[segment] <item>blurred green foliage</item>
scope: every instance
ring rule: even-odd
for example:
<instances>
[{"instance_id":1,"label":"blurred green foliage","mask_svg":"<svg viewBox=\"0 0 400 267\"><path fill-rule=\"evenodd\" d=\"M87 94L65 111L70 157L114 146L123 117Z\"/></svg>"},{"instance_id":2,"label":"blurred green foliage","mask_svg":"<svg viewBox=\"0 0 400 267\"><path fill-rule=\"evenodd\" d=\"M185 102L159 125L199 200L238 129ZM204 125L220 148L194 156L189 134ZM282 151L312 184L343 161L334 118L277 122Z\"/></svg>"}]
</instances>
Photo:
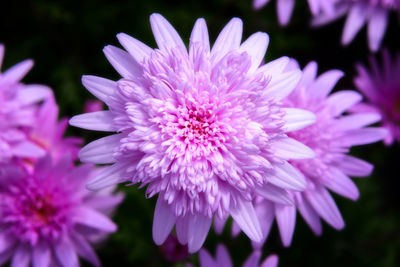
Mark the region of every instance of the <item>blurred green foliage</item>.
<instances>
[{"instance_id":1,"label":"blurred green foliage","mask_svg":"<svg viewBox=\"0 0 400 267\"><path fill-rule=\"evenodd\" d=\"M340 81L337 88L353 88L352 79L355 74L355 62L367 62L368 54L365 29L348 48L342 48L339 43L343 20L319 29L309 29L309 12L305 1L297 1L293 18L288 27L282 28L277 24L275 0L259 12L252 11L250 0L229 0L207 1L183 0L148 1L96 0L80 1L72 0L47 1L43 0L29 1L2 1L0 12L0 41L6 45L4 69L26 58L35 59L35 67L26 78L25 82L47 84L53 88L63 117L81 113L85 100L93 97L82 87L80 79L83 74L92 74L118 80L117 74L103 56L101 49L107 44L118 45L115 35L120 32L124 32L154 47L155 43L151 31L148 18L152 12L162 13L176 28L186 43L196 18L204 17L208 23L211 40L215 40L218 33L231 17L238 16L244 20L244 38L257 31L264 31L270 35L270 44L266 57L268 61L284 55L296 58L303 67L310 60L317 60L321 72L334 68L343 69L347 76ZM376 168L372 177L356 180L362 194L358 202L354 202L335 196L347 225L345 229L337 232L325 224L323 236L315 237L299 216L292 247L282 248L276 226L272 230L264 251L264 256L270 253L279 253L281 266L400 266L400 212L399 175L400 169L399 144L386 149L381 143L353 150L355 154L374 163ZM153 242L151 236L151 228L155 199L145 199L145 190L132 187L119 186L126 194L126 200L116 212L115 218L120 230L99 246L98 253L104 266L184 266L184 262L172 264L167 262L160 250ZM240 265L251 252L251 246L246 237L231 238L228 227L222 236L218 236L211 230L205 245L213 254L217 242L226 243L236 265ZM383 45L393 52L400 47L399 26L397 18L393 15L390 19L390 23ZM98 138L101 134L70 128L68 134L84 137L87 142ZM187 261L197 263L197 255L192 255Z\"/></svg>"}]
</instances>

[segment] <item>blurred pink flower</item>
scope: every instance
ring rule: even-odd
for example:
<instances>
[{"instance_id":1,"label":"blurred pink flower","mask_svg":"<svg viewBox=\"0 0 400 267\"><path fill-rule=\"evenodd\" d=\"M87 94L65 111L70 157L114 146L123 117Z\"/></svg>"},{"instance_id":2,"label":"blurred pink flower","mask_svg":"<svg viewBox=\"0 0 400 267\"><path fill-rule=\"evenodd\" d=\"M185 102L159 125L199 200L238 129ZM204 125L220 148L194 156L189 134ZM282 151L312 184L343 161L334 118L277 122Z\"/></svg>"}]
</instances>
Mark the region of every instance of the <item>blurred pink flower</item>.
<instances>
[{"instance_id":1,"label":"blurred pink flower","mask_svg":"<svg viewBox=\"0 0 400 267\"><path fill-rule=\"evenodd\" d=\"M92 112L99 111L103 110L103 102L96 100L87 100L85 103L84 108L84 112L87 113Z\"/></svg>"},{"instance_id":2,"label":"blurred pink flower","mask_svg":"<svg viewBox=\"0 0 400 267\"><path fill-rule=\"evenodd\" d=\"M277 0L277 11L279 23L283 26L285 26L289 23L295 4L295 0ZM321 12L325 12L329 14L333 13L334 4L333 0L308 0L308 4L311 12L314 16ZM253 0L253 9L260 9L270 2L270 0Z\"/></svg>"},{"instance_id":3,"label":"blurred pink flower","mask_svg":"<svg viewBox=\"0 0 400 267\"><path fill-rule=\"evenodd\" d=\"M88 188L95 190L126 181L147 185L147 197L159 194L155 210L153 225L153 238L158 245L163 243L176 223L177 239L183 244L187 244L190 254L200 249L207 235L214 215L222 219L231 215L244 232L253 240L260 242L262 235L252 203L253 196L257 190L279 199L288 195L284 189L305 190L305 181L301 174L289 164L287 160L314 157L313 152L301 143L287 137L286 133L306 127L314 122L315 114L300 109L282 108L280 101L293 90L301 75L299 68L287 70L282 63L286 58L260 66L267 48L269 38L267 34L259 32L252 35L241 45L242 21L237 18L232 19L221 32L211 50L206 23L202 18L197 21L192 32L188 51L175 29L160 14L153 14L150 18L152 29L159 48L153 49L122 32L117 37L128 53L114 46L105 46L104 53L110 62L123 78L116 82L93 76L83 76L83 83L88 90L108 105L109 110L79 115L72 118L70 124L81 128L119 133L91 142L80 151L81 161L102 164L115 163L88 184Z\"/></svg>"},{"instance_id":4,"label":"blurred pink flower","mask_svg":"<svg viewBox=\"0 0 400 267\"><path fill-rule=\"evenodd\" d=\"M117 194L113 195L109 192L102 192L94 193L87 190L84 185L93 173L92 166L87 164L74 168L69 157L65 157L54 165L49 155L39 159L31 174L19 168L19 165L2 167L0 179L0 203L1 207L0 220L0 226L2 230L0 234L1 245L0 250L0 264L4 264L7 260L11 259L11 267L29 266L31 261L33 267L61 266L66 267L79 266L78 254L96 266L100 266L99 260L91 247L90 243L99 237L115 231L117 227L106 215L112 209L121 202L122 196Z\"/></svg>"},{"instance_id":5,"label":"blurred pink flower","mask_svg":"<svg viewBox=\"0 0 400 267\"><path fill-rule=\"evenodd\" d=\"M378 51L387 27L389 13L392 11L400 12L400 1L396 0L331 0L334 5L333 12L321 12L314 17L313 22L313 26L319 26L324 25L333 21L347 14L347 18L344 27L341 41L343 45L347 45L352 42L352 41L356 35L365 24L368 24L368 41L369 49L374 52Z\"/></svg>"},{"instance_id":6,"label":"blurred pink flower","mask_svg":"<svg viewBox=\"0 0 400 267\"><path fill-rule=\"evenodd\" d=\"M229 255L224 245L218 244L217 251L215 260L212 258L208 251L204 249L200 250L199 254L200 264L201 267L233 267L233 265ZM245 267L278 267L278 256L274 254L268 256L260 265L260 261L262 252L256 249L247 259L242 266Z\"/></svg>"},{"instance_id":7,"label":"blurred pink flower","mask_svg":"<svg viewBox=\"0 0 400 267\"><path fill-rule=\"evenodd\" d=\"M379 66L375 59L371 58L371 70L367 70L363 65L357 65L358 75L354 80L356 86L366 97L369 103L360 103L352 110L359 112L378 112L382 117L382 126L388 130L388 134L384 140L386 145L390 145L395 141L400 142L400 53L398 53L396 57L391 57L388 51L385 49L382 55L383 57L381 66Z\"/></svg>"},{"instance_id":8,"label":"blurred pink flower","mask_svg":"<svg viewBox=\"0 0 400 267\"><path fill-rule=\"evenodd\" d=\"M34 143L27 139L23 129L32 127L34 122L34 115L38 107L37 103L51 95L51 90L45 86L39 85L23 85L20 81L33 65L33 61L29 60L25 60L12 67L6 71L0 74L0 162L5 162L14 156L21 157L30 157L34 158L45 155L45 151ZM0 68L4 55L4 46L0 44Z\"/></svg>"}]
</instances>

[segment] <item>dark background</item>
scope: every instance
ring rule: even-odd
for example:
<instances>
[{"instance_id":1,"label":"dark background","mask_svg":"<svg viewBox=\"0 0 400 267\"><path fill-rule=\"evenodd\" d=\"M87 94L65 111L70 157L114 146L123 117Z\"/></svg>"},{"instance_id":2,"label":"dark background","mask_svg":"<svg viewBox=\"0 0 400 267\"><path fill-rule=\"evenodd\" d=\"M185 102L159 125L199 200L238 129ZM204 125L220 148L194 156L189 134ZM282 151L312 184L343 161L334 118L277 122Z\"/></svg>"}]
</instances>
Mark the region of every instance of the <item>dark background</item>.
<instances>
[{"instance_id":1,"label":"dark background","mask_svg":"<svg viewBox=\"0 0 400 267\"><path fill-rule=\"evenodd\" d=\"M367 62L369 54L364 28L349 47L343 48L339 44L344 19L319 29L309 29L310 14L305 1L298 1L290 24L284 29L277 24L275 0L259 12L252 11L250 0L224 0L212 1L178 0L160 1L150 0L142 1L100 0L78 1L72 0L50 1L39 0L35 1L2 1L0 8L0 42L6 46L3 70L26 58L35 59L35 67L23 81L46 84L53 88L63 116L71 116L82 113L84 101L92 97L81 85L81 76L87 73L116 80L118 76L102 53L102 48L108 44L118 45L115 35L120 32L125 32L155 48L155 43L150 28L149 15L154 12L161 13L175 26L184 41L188 41L193 24L198 17L205 17L212 41L233 15L242 18L244 23L244 38L257 31L267 32L270 36L270 43L266 58L266 62L284 55L296 58L303 68L311 59L318 61L320 73L333 68L344 70L346 74L336 88L353 88L352 79L356 73L354 67L357 62ZM400 164L398 144L388 148L380 143L355 149L352 153L374 163L376 167L373 176L355 180L361 192L361 198L356 202L334 196L346 222L345 230L337 232L325 224L323 236L315 237L299 216L291 248L282 248L276 226L272 230L269 239L264 247L264 256L274 252L279 254L281 266L400 266L400 214L399 179ZM170 264L151 239L151 228L155 199L145 200L144 191L134 187L122 188L128 195L114 217L120 230L99 246L98 253L104 266L184 266L184 262ZM228 228L220 238L211 230L205 245L213 254L218 241L226 243L236 266L240 265L251 252L251 247L246 237L231 238ZM382 45L394 53L400 46L399 21L393 13ZM101 134L70 128L67 134L82 136L88 142L97 138ZM197 264L197 256L193 255L187 260Z\"/></svg>"}]
</instances>

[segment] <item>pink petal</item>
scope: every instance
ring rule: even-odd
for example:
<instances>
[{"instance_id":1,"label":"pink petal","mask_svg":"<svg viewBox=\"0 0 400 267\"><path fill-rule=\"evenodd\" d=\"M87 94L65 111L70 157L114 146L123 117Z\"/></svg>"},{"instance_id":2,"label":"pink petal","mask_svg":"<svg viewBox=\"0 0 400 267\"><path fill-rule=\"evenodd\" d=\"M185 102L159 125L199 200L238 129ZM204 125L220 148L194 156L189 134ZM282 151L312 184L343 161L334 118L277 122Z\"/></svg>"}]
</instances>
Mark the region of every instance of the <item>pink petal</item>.
<instances>
[{"instance_id":1,"label":"pink petal","mask_svg":"<svg viewBox=\"0 0 400 267\"><path fill-rule=\"evenodd\" d=\"M101 231L110 232L114 232L118 229L116 225L110 218L103 214L91 208L83 206L79 206L81 207L74 209L73 222L76 223L81 224Z\"/></svg>"},{"instance_id":2,"label":"pink petal","mask_svg":"<svg viewBox=\"0 0 400 267\"><path fill-rule=\"evenodd\" d=\"M279 259L277 255L274 254L269 256L261 263L260 267L277 267L278 265Z\"/></svg>"},{"instance_id":3,"label":"pink petal","mask_svg":"<svg viewBox=\"0 0 400 267\"><path fill-rule=\"evenodd\" d=\"M241 19L237 18L232 18L229 22L223 29L217 38L213 46L211 51L211 55L215 61L213 62L217 62L225 55L232 50L239 48L242 36L242 32L243 24Z\"/></svg>"},{"instance_id":4,"label":"pink petal","mask_svg":"<svg viewBox=\"0 0 400 267\"><path fill-rule=\"evenodd\" d=\"M217 262L219 265L220 266L228 267L233 266L228 252L225 246L220 244L217 247L217 251L216 258Z\"/></svg>"},{"instance_id":5,"label":"pink petal","mask_svg":"<svg viewBox=\"0 0 400 267\"><path fill-rule=\"evenodd\" d=\"M290 246L292 239L295 226L296 218L296 209L294 206L290 206L286 205L276 204L275 207L275 211L277 222L279 229L282 242L285 247L286 247Z\"/></svg>"},{"instance_id":6,"label":"pink petal","mask_svg":"<svg viewBox=\"0 0 400 267\"><path fill-rule=\"evenodd\" d=\"M171 210L170 206L167 203L161 196L159 196L156 205L154 216L152 229L153 239L156 244L159 245L163 244L171 231L176 221L176 217Z\"/></svg>"},{"instance_id":7,"label":"pink petal","mask_svg":"<svg viewBox=\"0 0 400 267\"><path fill-rule=\"evenodd\" d=\"M149 57L153 50L153 49L149 47L145 44L138 40L124 33L120 33L116 35L118 39L121 44L135 60L136 62L140 64L142 63L144 59Z\"/></svg>"},{"instance_id":8,"label":"pink petal","mask_svg":"<svg viewBox=\"0 0 400 267\"><path fill-rule=\"evenodd\" d=\"M268 181L276 186L286 189L297 191L301 191L305 190L306 186L306 182L302 174L295 168L291 165L286 162L281 164L274 167L274 172L271 176L270 174Z\"/></svg>"},{"instance_id":9,"label":"pink petal","mask_svg":"<svg viewBox=\"0 0 400 267\"><path fill-rule=\"evenodd\" d=\"M186 217L181 217L176 220L176 231L177 237L179 242L184 245L188 243L188 239L189 221L188 216L184 216Z\"/></svg>"},{"instance_id":10,"label":"pink petal","mask_svg":"<svg viewBox=\"0 0 400 267\"><path fill-rule=\"evenodd\" d=\"M257 10L258 9L260 9L267 4L270 0L253 0L253 8Z\"/></svg>"},{"instance_id":11,"label":"pink petal","mask_svg":"<svg viewBox=\"0 0 400 267\"><path fill-rule=\"evenodd\" d=\"M342 144L342 145L347 146L351 146L368 144L383 140L386 136L388 132L386 129L378 127L369 127L367 128L352 130L347 131L345 136L341 138Z\"/></svg>"},{"instance_id":12,"label":"pink petal","mask_svg":"<svg viewBox=\"0 0 400 267\"><path fill-rule=\"evenodd\" d=\"M263 239L259 242L252 242L252 245L254 249L261 249L269 235L271 228L275 218L275 214L274 203L267 200L265 200L255 206L255 210L259 221L263 236Z\"/></svg>"},{"instance_id":13,"label":"pink petal","mask_svg":"<svg viewBox=\"0 0 400 267\"><path fill-rule=\"evenodd\" d=\"M188 234L188 249L189 253L194 253L198 251L202 246L206 238L208 233L211 226L212 218L200 214L192 215L190 213L189 217Z\"/></svg>"},{"instance_id":14,"label":"pink petal","mask_svg":"<svg viewBox=\"0 0 400 267\"><path fill-rule=\"evenodd\" d=\"M343 77L344 73L342 71L338 70L331 70L322 74L313 82L308 90L312 91L313 97L322 99L325 99L333 89L339 80Z\"/></svg>"},{"instance_id":15,"label":"pink petal","mask_svg":"<svg viewBox=\"0 0 400 267\"><path fill-rule=\"evenodd\" d=\"M379 48L387 27L388 19L388 11L383 8L376 7L372 13L370 19L369 17L368 30L368 38L369 48L374 52L378 51Z\"/></svg>"},{"instance_id":16,"label":"pink petal","mask_svg":"<svg viewBox=\"0 0 400 267\"><path fill-rule=\"evenodd\" d=\"M162 16L159 14L155 13L150 16L150 21L152 30L157 44L160 49L165 49L179 47L185 47L183 42L179 35L171 24Z\"/></svg>"},{"instance_id":17,"label":"pink petal","mask_svg":"<svg viewBox=\"0 0 400 267\"><path fill-rule=\"evenodd\" d=\"M56 256L63 267L77 267L79 266L78 257L74 248L70 241L67 237L64 237L62 241L61 239L60 242L54 245L54 251Z\"/></svg>"},{"instance_id":18,"label":"pink petal","mask_svg":"<svg viewBox=\"0 0 400 267\"><path fill-rule=\"evenodd\" d=\"M335 168L331 167L329 171L329 175L321 177L321 183L323 183L327 188L340 195L347 198L354 200L354 201L358 199L360 194L358 188L350 178L339 170Z\"/></svg>"},{"instance_id":19,"label":"pink petal","mask_svg":"<svg viewBox=\"0 0 400 267\"><path fill-rule=\"evenodd\" d=\"M208 32L206 22L203 18L199 18L196 22L193 28L190 38L190 54L192 54L193 44L197 42L201 43L205 49L205 51L209 51L210 49L210 45Z\"/></svg>"},{"instance_id":20,"label":"pink petal","mask_svg":"<svg viewBox=\"0 0 400 267\"><path fill-rule=\"evenodd\" d=\"M331 112L329 113L333 115L331 116L336 116L341 114L342 113L352 106L356 104L361 101L362 97L360 94L354 91L347 90L344 90L337 92L330 95L327 99L325 103L326 108Z\"/></svg>"},{"instance_id":21,"label":"pink petal","mask_svg":"<svg viewBox=\"0 0 400 267\"><path fill-rule=\"evenodd\" d=\"M81 128L89 130L102 131L108 131L112 132L117 130L114 125L113 118L114 120L114 116L111 111L96 111L98 112L94 112L83 114L77 115L71 118L69 122L70 125Z\"/></svg>"},{"instance_id":22,"label":"pink petal","mask_svg":"<svg viewBox=\"0 0 400 267\"><path fill-rule=\"evenodd\" d=\"M293 0L278 0L277 5L277 10L278 18L280 25L285 26L289 23L293 10L295 1Z\"/></svg>"},{"instance_id":23,"label":"pink petal","mask_svg":"<svg viewBox=\"0 0 400 267\"><path fill-rule=\"evenodd\" d=\"M283 72L290 61L290 59L289 58L284 56L277 59L269 62L266 64L265 64L258 69L257 72L262 72L267 76L271 78L271 81L273 81L277 76Z\"/></svg>"},{"instance_id":24,"label":"pink petal","mask_svg":"<svg viewBox=\"0 0 400 267\"><path fill-rule=\"evenodd\" d=\"M29 71L33 66L33 64L34 64L32 60L25 60L13 66L3 73L2 72L2 77L0 80L0 86L5 86L19 82Z\"/></svg>"},{"instance_id":25,"label":"pink petal","mask_svg":"<svg viewBox=\"0 0 400 267\"><path fill-rule=\"evenodd\" d=\"M281 100L290 94L296 87L301 77L302 73L300 70L295 70L293 71L289 71L277 76L277 77L270 82L265 92L267 96L278 101L279 100Z\"/></svg>"},{"instance_id":26,"label":"pink petal","mask_svg":"<svg viewBox=\"0 0 400 267\"><path fill-rule=\"evenodd\" d=\"M95 252L89 243L82 236L78 234L74 234L72 237L72 241L77 252L80 256L87 260L92 264L97 267L101 266L100 261Z\"/></svg>"},{"instance_id":27,"label":"pink petal","mask_svg":"<svg viewBox=\"0 0 400 267\"><path fill-rule=\"evenodd\" d=\"M202 248L199 252L199 256L200 266L209 267L218 267L218 264L214 261L212 257L207 250L203 249Z\"/></svg>"},{"instance_id":28,"label":"pink petal","mask_svg":"<svg viewBox=\"0 0 400 267\"><path fill-rule=\"evenodd\" d=\"M98 139L88 144L81 149L79 153L79 157L82 162L88 162L100 164L112 163L116 162L113 156L115 149L119 146L121 138L122 138L123 134L117 134Z\"/></svg>"},{"instance_id":29,"label":"pink petal","mask_svg":"<svg viewBox=\"0 0 400 267\"><path fill-rule=\"evenodd\" d=\"M50 88L46 86L40 85L25 85L22 89L17 92L18 94L17 98L18 98L21 103L25 105L30 105L38 102L52 96L52 92Z\"/></svg>"},{"instance_id":30,"label":"pink petal","mask_svg":"<svg viewBox=\"0 0 400 267\"><path fill-rule=\"evenodd\" d=\"M364 24L367 18L367 12L366 8L364 4L354 4L351 8L349 12L349 14L346 20L345 25L343 30L342 41L341 41L343 45L347 45L348 44L353 40L355 36L362 27Z\"/></svg>"},{"instance_id":31,"label":"pink petal","mask_svg":"<svg viewBox=\"0 0 400 267\"><path fill-rule=\"evenodd\" d=\"M249 70L249 72L253 72L259 67L261 63L264 58L269 42L269 37L266 33L258 32L251 35L240 47L240 51L246 52L251 58L251 60L252 64Z\"/></svg>"},{"instance_id":32,"label":"pink petal","mask_svg":"<svg viewBox=\"0 0 400 267\"><path fill-rule=\"evenodd\" d=\"M245 201L241 199L237 199L236 206L230 210L231 215L235 221L246 235L252 240L256 242L260 242L263 237L259 222L252 203L248 201Z\"/></svg>"},{"instance_id":33,"label":"pink petal","mask_svg":"<svg viewBox=\"0 0 400 267\"><path fill-rule=\"evenodd\" d=\"M344 222L339 210L335 202L327 190L322 187L317 185L314 190L309 190L305 191L304 195L314 209L325 221L333 227L338 230L342 229L344 226Z\"/></svg>"},{"instance_id":34,"label":"pink petal","mask_svg":"<svg viewBox=\"0 0 400 267\"><path fill-rule=\"evenodd\" d=\"M290 138L277 138L273 140L272 139L270 144L274 151L274 155L281 158L286 159L306 159L315 157L315 155L314 151L302 143L294 139Z\"/></svg>"},{"instance_id":35,"label":"pink petal","mask_svg":"<svg viewBox=\"0 0 400 267\"><path fill-rule=\"evenodd\" d=\"M320 219L318 215L314 210L312 206L308 203L307 199L303 198L301 193L300 195L300 193L296 195L296 199L297 207L300 213L306 222L310 227L315 234L317 235L321 235L322 231L322 225Z\"/></svg>"},{"instance_id":36,"label":"pink petal","mask_svg":"<svg viewBox=\"0 0 400 267\"><path fill-rule=\"evenodd\" d=\"M290 194L285 190L270 184L265 184L261 187L257 187L256 189L256 193L266 199L274 202L286 205L293 205L293 200Z\"/></svg>"},{"instance_id":37,"label":"pink petal","mask_svg":"<svg viewBox=\"0 0 400 267\"><path fill-rule=\"evenodd\" d=\"M111 45L107 45L103 50L104 53L109 62L120 75L125 78L129 78L133 79L141 75L142 71L141 67L128 53L121 49L117 47Z\"/></svg>"},{"instance_id":38,"label":"pink petal","mask_svg":"<svg viewBox=\"0 0 400 267\"><path fill-rule=\"evenodd\" d=\"M351 176L360 177L368 176L372 173L373 167L373 165L365 161L348 155L344 155L344 157L341 161L336 164L336 167L340 169L341 171L347 175Z\"/></svg>"},{"instance_id":39,"label":"pink petal","mask_svg":"<svg viewBox=\"0 0 400 267\"><path fill-rule=\"evenodd\" d=\"M21 142L16 145L12 147L12 154L18 157L23 157L36 158L41 157L45 155L45 150L33 143L27 141Z\"/></svg>"},{"instance_id":40,"label":"pink petal","mask_svg":"<svg viewBox=\"0 0 400 267\"><path fill-rule=\"evenodd\" d=\"M91 181L86 185L87 188L94 191L102 189L106 187L120 183L124 181L126 181L126 177L123 176L126 175L126 168L129 167L125 164L119 164L117 163L113 165L108 167L107 167L101 172Z\"/></svg>"},{"instance_id":41,"label":"pink petal","mask_svg":"<svg viewBox=\"0 0 400 267\"><path fill-rule=\"evenodd\" d=\"M39 242L33 249L32 262L32 266L35 267L47 267L50 265L51 257L51 251L49 247L43 242Z\"/></svg>"},{"instance_id":42,"label":"pink petal","mask_svg":"<svg viewBox=\"0 0 400 267\"><path fill-rule=\"evenodd\" d=\"M222 234L224 228L226 223L227 219L224 220L219 218L218 216L214 216L214 229L217 234Z\"/></svg>"},{"instance_id":43,"label":"pink petal","mask_svg":"<svg viewBox=\"0 0 400 267\"><path fill-rule=\"evenodd\" d=\"M360 113L356 114L353 114L345 116L336 121L334 126L335 130L340 131L350 130L355 129L361 128L366 126L380 121L381 117L378 113Z\"/></svg>"},{"instance_id":44,"label":"pink petal","mask_svg":"<svg viewBox=\"0 0 400 267\"><path fill-rule=\"evenodd\" d=\"M313 83L316 77L318 67L316 62L312 61L309 63L304 67L302 76L300 81L299 82L298 87L301 87L303 86L309 90L313 88L309 85Z\"/></svg>"},{"instance_id":45,"label":"pink petal","mask_svg":"<svg viewBox=\"0 0 400 267\"><path fill-rule=\"evenodd\" d=\"M11 261L10 267L28 267L31 259L31 252L28 244L22 243L16 248L16 249Z\"/></svg>"},{"instance_id":46,"label":"pink petal","mask_svg":"<svg viewBox=\"0 0 400 267\"><path fill-rule=\"evenodd\" d=\"M289 132L299 130L304 128L315 123L316 119L316 118L315 114L307 110L295 108L282 108L282 109L285 113L285 114L282 119L286 121L284 128L285 132Z\"/></svg>"},{"instance_id":47,"label":"pink petal","mask_svg":"<svg viewBox=\"0 0 400 267\"><path fill-rule=\"evenodd\" d=\"M84 75L83 77L82 75L82 83L87 90L92 94L102 101L108 105L111 101L113 95L114 96L117 89L117 83L113 81L104 78L93 76L88 75Z\"/></svg>"},{"instance_id":48,"label":"pink petal","mask_svg":"<svg viewBox=\"0 0 400 267\"><path fill-rule=\"evenodd\" d=\"M248 257L242 266L245 267L258 267L260 259L261 259L261 252L260 250L256 250Z\"/></svg>"}]
</instances>

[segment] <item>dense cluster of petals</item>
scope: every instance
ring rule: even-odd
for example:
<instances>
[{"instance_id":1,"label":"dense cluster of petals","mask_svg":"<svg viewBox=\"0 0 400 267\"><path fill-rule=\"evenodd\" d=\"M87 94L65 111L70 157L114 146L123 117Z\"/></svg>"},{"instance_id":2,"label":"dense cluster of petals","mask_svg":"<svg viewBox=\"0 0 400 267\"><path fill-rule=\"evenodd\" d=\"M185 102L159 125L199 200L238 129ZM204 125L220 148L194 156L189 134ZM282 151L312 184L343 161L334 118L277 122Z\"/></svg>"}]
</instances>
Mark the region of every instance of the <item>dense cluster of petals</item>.
<instances>
[{"instance_id":1,"label":"dense cluster of petals","mask_svg":"<svg viewBox=\"0 0 400 267\"><path fill-rule=\"evenodd\" d=\"M273 199L285 198L288 194L284 189L305 190L305 182L301 174L287 162L291 159L310 158L314 153L301 143L287 136L288 132L302 128L314 122L316 116L311 112L293 108L283 108L281 102L294 88L301 76L301 71L285 57L260 66L267 48L269 39L267 34L259 32L252 35L241 45L242 31L242 20L234 18L226 25L211 49L206 24L202 18L197 21L192 32L188 51L174 28L160 14L153 14L149 19L159 49L153 49L126 34L119 34L118 39L128 53L116 47L106 46L104 50L106 57L123 78L116 82L93 76L83 76L83 83L88 90L104 102L110 110L94 112L73 117L70 122L74 126L92 130L109 131L119 133L91 142L80 151L81 161L102 164L114 163L87 185L91 189L96 190L114 184L127 181L147 186L147 196L158 195L153 224L153 238L157 244L163 243L176 223L177 239L183 244L188 244L189 252L198 251L205 239L215 214L221 219L232 216L246 234L253 240L260 241L262 234L252 204L253 195L259 192Z\"/></svg>"}]
</instances>

